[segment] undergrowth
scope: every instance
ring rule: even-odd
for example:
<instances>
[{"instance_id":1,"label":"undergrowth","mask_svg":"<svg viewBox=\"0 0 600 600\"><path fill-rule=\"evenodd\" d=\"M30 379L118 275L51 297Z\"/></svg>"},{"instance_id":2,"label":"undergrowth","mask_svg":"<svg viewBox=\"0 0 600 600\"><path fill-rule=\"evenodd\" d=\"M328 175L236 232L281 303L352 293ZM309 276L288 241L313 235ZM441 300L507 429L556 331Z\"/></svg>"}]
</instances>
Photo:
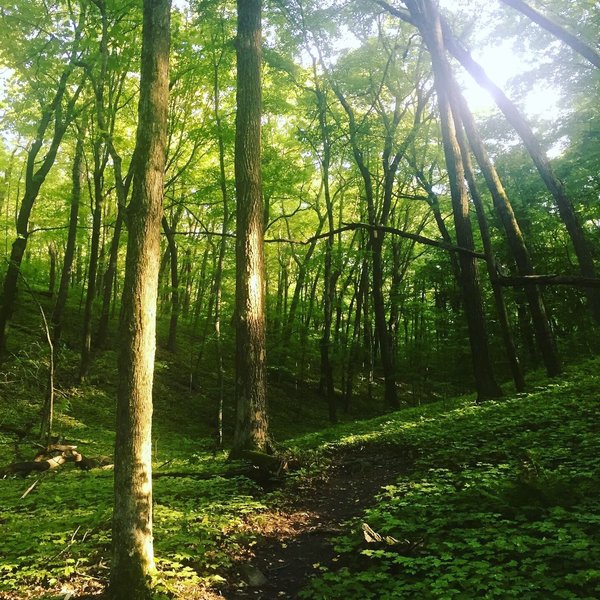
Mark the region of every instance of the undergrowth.
<instances>
[{"instance_id":1,"label":"undergrowth","mask_svg":"<svg viewBox=\"0 0 600 600\"><path fill-rule=\"evenodd\" d=\"M531 392L476 406L467 396L307 434L286 443L305 465L297 479L325 470L331 457L369 445L369 450L408 460L403 476L385 487L367 512L348 524L347 533L335 539L338 568L322 572L301 594L312 600L432 598L600 598L600 445L598 407L600 361L595 360L570 371L566 378ZM229 567L246 558L259 533L257 516L276 507L287 490L269 494L245 477L226 477L226 453L213 449L208 426L193 425L194 405L180 413L167 385L158 381L154 454L155 548L158 569L157 594L164 597L201 598L204 590L218 587ZM68 465L56 471L0 481L0 598L52 597L72 591L96 593L106 582L109 568L112 495L112 472L97 470L81 472ZM58 399L56 429L90 456L112 455L114 407L111 356L97 366L100 376L83 387L64 387ZM27 402L27 381L15 379L14 398L3 397L3 418L22 424L38 417L33 405ZM28 378L38 379L34 357L22 356ZM5 455L12 451L8 438L0 440ZM365 524L378 535L365 536Z\"/></svg>"},{"instance_id":2,"label":"undergrowth","mask_svg":"<svg viewBox=\"0 0 600 600\"><path fill-rule=\"evenodd\" d=\"M348 430L342 444L377 444L412 448L416 460L407 474L384 488L370 509L350 524L349 533L336 539L337 563L344 566L321 573L301 595L314 600L344 598L348 600L425 598L600 598L600 480L600 438L599 407L600 361L595 360L571 372L567 380L555 382L536 392L478 406L464 404L444 413L415 415L406 421L402 413L375 423L371 432L364 426L354 435ZM365 523L378 535L364 534Z\"/></svg>"}]
</instances>

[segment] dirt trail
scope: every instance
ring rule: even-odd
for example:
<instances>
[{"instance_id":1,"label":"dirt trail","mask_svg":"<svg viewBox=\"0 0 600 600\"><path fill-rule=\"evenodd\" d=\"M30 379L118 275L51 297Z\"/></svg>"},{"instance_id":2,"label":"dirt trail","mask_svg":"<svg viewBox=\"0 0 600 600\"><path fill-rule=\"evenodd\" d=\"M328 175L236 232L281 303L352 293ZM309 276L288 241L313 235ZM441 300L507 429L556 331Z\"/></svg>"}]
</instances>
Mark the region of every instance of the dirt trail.
<instances>
[{"instance_id":1,"label":"dirt trail","mask_svg":"<svg viewBox=\"0 0 600 600\"><path fill-rule=\"evenodd\" d=\"M384 485L392 483L407 467L407 457L396 449L365 448L353 450L338 459L326 479L320 481L309 489L301 489L291 493L289 508L274 519L273 530L262 536L254 550L254 557L245 564L241 564L222 593L222 597L228 600L238 600L251 598L264 600L297 598L298 592L305 587L310 577L318 572L320 566L332 566L336 560L336 554L332 546L331 539L345 530L344 522L356 516L374 502L374 497Z\"/></svg>"}]
</instances>

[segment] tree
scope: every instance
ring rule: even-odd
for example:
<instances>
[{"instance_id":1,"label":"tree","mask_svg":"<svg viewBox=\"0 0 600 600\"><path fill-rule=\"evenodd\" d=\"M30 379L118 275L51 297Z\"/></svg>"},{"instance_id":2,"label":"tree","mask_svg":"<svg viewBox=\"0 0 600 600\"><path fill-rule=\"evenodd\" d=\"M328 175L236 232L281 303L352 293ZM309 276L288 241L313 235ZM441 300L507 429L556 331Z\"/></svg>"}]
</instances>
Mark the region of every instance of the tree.
<instances>
[{"instance_id":1,"label":"tree","mask_svg":"<svg viewBox=\"0 0 600 600\"><path fill-rule=\"evenodd\" d=\"M530 125L514 103L508 97L488 76L483 68L472 58L470 54L454 37L447 23L442 22L444 44L448 50L480 85L490 91L497 105L520 136L545 185L555 200L559 214L568 232L579 263L582 277L594 279L598 276L591 247L571 200L567 195L563 182L559 180ZM595 320L600 324L600 291L593 288L585 288L590 310Z\"/></svg>"},{"instance_id":2,"label":"tree","mask_svg":"<svg viewBox=\"0 0 600 600\"><path fill-rule=\"evenodd\" d=\"M27 162L25 172L25 189L17 218L17 236L13 243L3 285L2 304L0 308L0 354L6 350L6 331L7 325L12 316L16 300L19 274L30 233L29 222L32 210L41 188L54 163L64 135L73 117L77 101L82 90L84 81L80 80L72 89L72 78L80 58L81 42L86 16L85 8L81 8L78 16L72 15L69 24L72 29L73 39L67 51L68 61L62 67L57 81L52 81L56 91L48 97L48 91L42 91L44 97L40 98L41 112L37 125L35 136L27 152Z\"/></svg>"},{"instance_id":3,"label":"tree","mask_svg":"<svg viewBox=\"0 0 600 600\"><path fill-rule=\"evenodd\" d=\"M62 329L64 311L67 299L75 251L77 232L77 227L83 177L83 141L84 129L82 128L77 139L72 169L72 184L68 236L58 292L51 319L53 327L53 343L56 347L60 340Z\"/></svg>"},{"instance_id":4,"label":"tree","mask_svg":"<svg viewBox=\"0 0 600 600\"><path fill-rule=\"evenodd\" d=\"M450 65L446 57L439 13L430 0L421 3L414 0L407 0L406 4L430 52L432 62L442 130L444 151L450 184L457 241L462 248L474 249L473 236L469 214L469 203L465 182L465 175L460 147L457 138L455 121L452 114L450 102L451 78ZM479 400L483 400L501 396L502 392L495 379L490 357L487 332L485 326L480 285L478 277L476 260L462 251L459 256L461 276L460 280L469 332L474 373Z\"/></svg>"},{"instance_id":5,"label":"tree","mask_svg":"<svg viewBox=\"0 0 600 600\"><path fill-rule=\"evenodd\" d=\"M232 454L247 450L267 451L269 447L266 386L265 292L264 231L264 211L262 195L261 160L261 37L261 0L237 0L238 27L236 43L237 59L237 104L235 154L235 172L237 211L236 234L236 382L237 412Z\"/></svg>"},{"instance_id":6,"label":"tree","mask_svg":"<svg viewBox=\"0 0 600 600\"><path fill-rule=\"evenodd\" d=\"M167 122L169 91L170 0L145 0L144 6L140 90L132 199L127 211L128 240L125 277L120 319L119 383L117 401L117 426L115 448L115 497L113 518L112 561L110 588L110 596L116 600L144 599L150 597L150 576L154 568L152 528L152 476L151 455L152 385L156 339L156 316L164 174L166 162Z\"/></svg>"}]
</instances>

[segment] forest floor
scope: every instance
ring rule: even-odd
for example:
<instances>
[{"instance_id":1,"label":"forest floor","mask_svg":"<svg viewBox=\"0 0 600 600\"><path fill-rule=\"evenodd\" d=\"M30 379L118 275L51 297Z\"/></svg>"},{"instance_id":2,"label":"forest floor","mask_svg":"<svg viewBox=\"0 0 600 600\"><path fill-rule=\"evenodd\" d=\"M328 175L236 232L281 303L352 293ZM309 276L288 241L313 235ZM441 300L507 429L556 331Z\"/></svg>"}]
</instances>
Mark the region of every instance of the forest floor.
<instances>
[{"instance_id":1,"label":"forest floor","mask_svg":"<svg viewBox=\"0 0 600 600\"><path fill-rule=\"evenodd\" d=\"M301 467L278 481L261 481L248 475L248 464L228 462L227 451L216 449L211 435L209 398L188 389L185 376L171 363L158 359L153 455L155 552L158 569L156 599L217 600L300 598L314 600L367 600L427 598L473 599L482 597L503 599L600 598L600 424L600 359L569 368L564 378L530 384L531 392L477 405L471 396L450 398L365 420L349 420L324 429L305 419L317 397L302 404L293 384L277 387L275 419L281 451ZM0 600L102 598L109 573L113 474L105 469L83 471L70 462L58 469L0 480ZM55 431L89 457L110 456L114 443L114 356L96 364L98 375L84 386L62 386L58 395ZM0 455L9 460L30 460L37 450L33 435L43 389L43 364L32 353L17 357L0 390ZM28 431L23 439L14 439L17 430Z\"/></svg>"},{"instance_id":2,"label":"forest floor","mask_svg":"<svg viewBox=\"0 0 600 600\"><path fill-rule=\"evenodd\" d=\"M357 518L371 504L384 485L394 482L399 475L407 470L411 459L397 449L359 446L351 447L332 458L326 471L314 478L303 479L286 491L279 510L270 515L253 549L251 558L232 569L227 578L229 582L219 591L226 600L248 599L295 598L311 577L325 568L340 567L340 554L335 551L333 537L344 532L350 519Z\"/></svg>"}]
</instances>

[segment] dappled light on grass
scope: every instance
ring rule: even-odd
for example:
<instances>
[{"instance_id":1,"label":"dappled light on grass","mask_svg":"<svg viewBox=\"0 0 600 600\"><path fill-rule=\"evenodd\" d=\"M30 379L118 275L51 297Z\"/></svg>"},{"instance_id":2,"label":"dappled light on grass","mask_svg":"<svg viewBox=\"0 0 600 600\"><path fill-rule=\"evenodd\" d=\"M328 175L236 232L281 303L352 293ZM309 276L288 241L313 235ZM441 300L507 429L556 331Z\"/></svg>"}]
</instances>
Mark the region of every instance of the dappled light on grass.
<instances>
[{"instance_id":1,"label":"dappled light on grass","mask_svg":"<svg viewBox=\"0 0 600 600\"><path fill-rule=\"evenodd\" d=\"M163 427L153 450L156 577L156 591L172 597L205 600L224 586L231 590L241 564L254 564L254 554L272 568L279 585L293 570L296 577L317 574L302 596L314 599L345 598L352 600L387 597L493 598L596 597L600 588L598 532L600 528L598 406L599 360L574 368L566 382L554 382L531 393L475 406L471 398L453 399L360 422L342 424L292 441L303 468L289 478L285 487L269 494L244 476L224 477L228 467L224 452L213 454L207 443L178 435ZM108 578L112 500L112 472L98 471L81 472L68 463L60 472L46 472L27 496L20 498L37 476L0 480L0 518L3 530L0 564L0 598L39 597L66 589L99 594ZM64 422L64 432L83 434L99 453L108 453L112 439L104 430L83 425L77 417L79 397L72 396L72 417ZM364 524L390 543L366 542ZM301 557L306 564L301 570L292 556ZM307 582L296 578L298 590Z\"/></svg>"},{"instance_id":2,"label":"dappled light on grass","mask_svg":"<svg viewBox=\"0 0 600 600\"><path fill-rule=\"evenodd\" d=\"M600 524L600 502L595 491L600 484L600 443L596 421L598 408L598 361L593 361L570 381L552 384L534 393L501 402L455 409L434 419L404 423L401 416L396 424L373 435L370 443L411 445L417 453L413 472L386 487L372 507L354 521L352 532L337 539L336 548L350 563L340 570L331 570L314 581L302 597L316 599L342 597L350 599L377 598L478 598L596 597L600 591L600 546L597 535ZM401 541L390 546L364 543L359 527L364 521L382 536Z\"/></svg>"}]
</instances>

